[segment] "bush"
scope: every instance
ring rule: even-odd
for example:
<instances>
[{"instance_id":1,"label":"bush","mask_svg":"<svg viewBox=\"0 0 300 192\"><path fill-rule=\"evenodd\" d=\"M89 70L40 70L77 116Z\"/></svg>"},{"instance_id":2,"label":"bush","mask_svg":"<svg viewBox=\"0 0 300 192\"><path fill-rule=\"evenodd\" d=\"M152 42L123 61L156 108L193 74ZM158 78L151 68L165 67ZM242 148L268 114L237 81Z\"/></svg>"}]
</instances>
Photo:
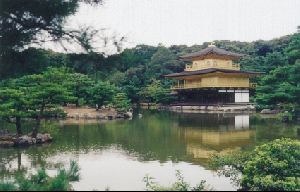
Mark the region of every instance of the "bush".
<instances>
[{"instance_id":1,"label":"bush","mask_svg":"<svg viewBox=\"0 0 300 192\"><path fill-rule=\"evenodd\" d=\"M171 90L167 88L165 88L159 80L155 80L150 84L139 92L139 94L141 97L143 102L153 103L160 104L169 104L174 98L174 96L171 96Z\"/></svg>"},{"instance_id":2,"label":"bush","mask_svg":"<svg viewBox=\"0 0 300 192\"><path fill-rule=\"evenodd\" d=\"M117 88L112 84L109 82L101 82L101 81L97 83L89 90L90 99L89 103L95 106L97 103L98 107L100 107L108 103L111 103L114 95L115 95L116 91Z\"/></svg>"},{"instance_id":3,"label":"bush","mask_svg":"<svg viewBox=\"0 0 300 192\"><path fill-rule=\"evenodd\" d=\"M76 161L71 161L70 164L70 168L67 173L68 177L70 180L71 181L79 181L80 177L79 173L80 169Z\"/></svg>"},{"instance_id":4,"label":"bush","mask_svg":"<svg viewBox=\"0 0 300 192\"><path fill-rule=\"evenodd\" d=\"M221 170L222 174L226 173L230 176L238 180L243 190L266 191L300 191L300 182L299 178L300 174L300 141L288 139L278 139L269 143L256 147L254 151L249 154L240 156L236 155L234 156L220 157L214 158L214 166L218 165ZM232 170L239 171L242 175L241 177L236 177L237 173Z\"/></svg>"},{"instance_id":5,"label":"bush","mask_svg":"<svg viewBox=\"0 0 300 192\"><path fill-rule=\"evenodd\" d=\"M300 190L300 182L299 178L300 174L300 142L287 139L280 140L276 140L268 144L265 144L256 148L253 156L250 160L246 162L243 175L241 182L242 186L247 189L254 190L282 190L287 191L296 190Z\"/></svg>"},{"instance_id":6,"label":"bush","mask_svg":"<svg viewBox=\"0 0 300 192\"><path fill-rule=\"evenodd\" d=\"M70 190L70 186L69 183L70 181L67 174L65 170L59 170L58 175L52 179L49 183L47 189L46 187L46 191L66 191Z\"/></svg>"},{"instance_id":7,"label":"bush","mask_svg":"<svg viewBox=\"0 0 300 192\"><path fill-rule=\"evenodd\" d=\"M0 191L16 191L16 187L13 183L5 182L1 182L0 185Z\"/></svg>"},{"instance_id":8,"label":"bush","mask_svg":"<svg viewBox=\"0 0 300 192\"><path fill-rule=\"evenodd\" d=\"M204 191L205 189L205 181L201 181L197 186L193 187L190 186L184 179L180 171L176 171L176 173L177 181L169 187L162 186L153 181L154 179L148 175L144 178L144 181L146 185L147 190L150 191Z\"/></svg>"},{"instance_id":9,"label":"bush","mask_svg":"<svg viewBox=\"0 0 300 192\"><path fill-rule=\"evenodd\" d=\"M287 122L292 121L293 117L293 114L289 112L286 111L286 112L279 113L277 116L278 119L283 122Z\"/></svg>"},{"instance_id":10,"label":"bush","mask_svg":"<svg viewBox=\"0 0 300 192\"><path fill-rule=\"evenodd\" d=\"M70 164L70 169L66 171L67 170L63 169L59 170L57 175L54 177L49 177L46 172L45 169L38 170L37 174L32 175L27 178L26 176L22 174L20 175L16 175L13 181L8 182L2 181L0 183L0 191L67 191L71 190L71 187L70 182L73 181L78 181L79 179L79 168L77 163L73 161Z\"/></svg>"},{"instance_id":11,"label":"bush","mask_svg":"<svg viewBox=\"0 0 300 192\"><path fill-rule=\"evenodd\" d=\"M119 93L113 97L113 104L116 110L119 112L124 113L122 112L127 112L130 108L131 106L130 101L125 93Z\"/></svg>"}]
</instances>

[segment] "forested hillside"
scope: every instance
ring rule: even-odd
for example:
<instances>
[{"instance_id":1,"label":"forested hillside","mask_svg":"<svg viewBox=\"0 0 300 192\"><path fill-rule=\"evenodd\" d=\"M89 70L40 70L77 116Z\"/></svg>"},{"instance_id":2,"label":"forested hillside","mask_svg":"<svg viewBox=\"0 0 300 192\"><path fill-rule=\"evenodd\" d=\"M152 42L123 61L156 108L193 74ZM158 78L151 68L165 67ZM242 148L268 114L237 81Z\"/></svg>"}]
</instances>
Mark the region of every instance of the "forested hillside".
<instances>
[{"instance_id":1,"label":"forested hillside","mask_svg":"<svg viewBox=\"0 0 300 192\"><path fill-rule=\"evenodd\" d=\"M176 45L168 47L161 45L157 46L139 45L130 49L126 49L119 54L111 55L107 57L97 53L81 54L69 54L57 53L52 51L32 48L27 49L21 52L15 53L1 57L1 62L0 71L1 79L14 78L29 74L41 73L49 67L67 67L72 69L76 72L85 74L97 81L109 81L117 87L123 90L133 102L139 102L143 100L154 102L165 102L171 82L163 77L165 74L182 71L186 63L178 59L179 56L206 48L209 43L207 42L200 45L189 46L183 45ZM240 61L242 69L246 70L266 72L265 76L256 80L260 85L257 91L256 100L260 107L286 107L290 109L300 105L300 34L294 34L267 41L242 42L234 41L215 41L215 45L221 48L248 55Z\"/></svg>"}]
</instances>

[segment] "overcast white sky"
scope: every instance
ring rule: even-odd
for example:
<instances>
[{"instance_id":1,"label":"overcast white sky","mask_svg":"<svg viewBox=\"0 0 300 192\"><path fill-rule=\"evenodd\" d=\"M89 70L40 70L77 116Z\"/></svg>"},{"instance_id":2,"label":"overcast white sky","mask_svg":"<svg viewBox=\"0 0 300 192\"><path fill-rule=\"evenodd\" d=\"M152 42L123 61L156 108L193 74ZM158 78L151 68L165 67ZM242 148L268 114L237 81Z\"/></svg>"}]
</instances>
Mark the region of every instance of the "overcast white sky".
<instances>
[{"instance_id":1,"label":"overcast white sky","mask_svg":"<svg viewBox=\"0 0 300 192\"><path fill-rule=\"evenodd\" d=\"M81 7L77 15L71 18L69 23L73 26L84 25L90 25L96 28L108 28L111 32L115 32L121 36L126 36L128 42L125 47L131 47L140 44L156 45L161 43L167 46L177 44L185 44L187 45L200 44L207 41L220 40L228 40L251 41L261 39L267 40L296 32L296 28L300 23L300 0L105 0L104 5L95 7L85 5Z\"/></svg>"}]
</instances>

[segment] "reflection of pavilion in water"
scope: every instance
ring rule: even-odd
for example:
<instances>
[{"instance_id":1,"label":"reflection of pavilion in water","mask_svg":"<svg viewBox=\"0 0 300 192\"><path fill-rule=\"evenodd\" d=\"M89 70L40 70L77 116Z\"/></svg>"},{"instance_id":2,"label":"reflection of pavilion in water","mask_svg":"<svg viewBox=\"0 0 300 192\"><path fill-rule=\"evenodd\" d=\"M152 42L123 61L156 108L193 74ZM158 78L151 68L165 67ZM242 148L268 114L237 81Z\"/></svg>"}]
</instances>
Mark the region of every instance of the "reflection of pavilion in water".
<instances>
[{"instance_id":1,"label":"reflection of pavilion in water","mask_svg":"<svg viewBox=\"0 0 300 192\"><path fill-rule=\"evenodd\" d=\"M181 131L181 137L183 137L186 143L187 149L187 153L196 159L206 159L210 158L214 154L223 154L237 150L239 150L244 147L254 144L253 137L255 135L255 131L250 129L249 118L249 114L190 114L186 115L184 114L179 117L178 126L182 128Z\"/></svg>"}]
</instances>

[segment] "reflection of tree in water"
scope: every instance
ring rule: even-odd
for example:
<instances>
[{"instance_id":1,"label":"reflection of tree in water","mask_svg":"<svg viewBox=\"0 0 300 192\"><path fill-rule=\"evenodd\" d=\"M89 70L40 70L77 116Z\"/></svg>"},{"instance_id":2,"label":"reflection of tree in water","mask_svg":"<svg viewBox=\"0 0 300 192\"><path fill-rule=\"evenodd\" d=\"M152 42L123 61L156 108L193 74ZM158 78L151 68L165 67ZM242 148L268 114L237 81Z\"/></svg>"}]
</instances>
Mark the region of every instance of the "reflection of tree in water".
<instances>
[{"instance_id":1,"label":"reflection of tree in water","mask_svg":"<svg viewBox=\"0 0 300 192\"><path fill-rule=\"evenodd\" d=\"M142 119L136 118L131 121L125 120L82 124L57 122L45 122L45 126L50 130L55 130L55 139L52 144L20 149L14 149L0 150L0 157L1 161L0 166L1 175L4 175L6 170L10 171L20 169L24 167L55 169L65 163L66 159L56 158L62 156L79 161L79 156L83 154L93 152L98 153L107 149L120 152L130 157L134 157L141 161L146 161L157 160L161 162L165 162L171 160L175 162L182 161L203 165L207 165L208 157L213 153L224 153L234 150L238 150L255 145L255 142L271 139L274 135L278 137L283 135L289 137L293 137L295 129L282 128L280 123L272 121L258 119L254 117L250 117L251 125L243 127L237 126L236 121L240 119L233 114L228 115L216 114L180 114L169 112L147 111L142 111L143 115ZM16 164L19 160L20 164L9 169L9 162ZM277 125L276 129L265 129L270 126Z\"/></svg>"},{"instance_id":2,"label":"reflection of tree in water","mask_svg":"<svg viewBox=\"0 0 300 192\"><path fill-rule=\"evenodd\" d=\"M20 149L1 149L0 152L0 178L3 179L5 175L6 176L11 176L15 174L16 172L20 171L24 171L22 168L22 153ZM14 165L15 163L15 167Z\"/></svg>"},{"instance_id":3,"label":"reflection of tree in water","mask_svg":"<svg viewBox=\"0 0 300 192\"><path fill-rule=\"evenodd\" d=\"M296 139L300 139L300 136L297 131L300 127L300 125L295 124L291 123L282 123L277 120L274 118L263 118L259 116L257 116L252 119L251 124L252 122L252 126L256 131L256 143L262 143L276 139L282 138L283 137Z\"/></svg>"},{"instance_id":4,"label":"reflection of tree in water","mask_svg":"<svg viewBox=\"0 0 300 192\"><path fill-rule=\"evenodd\" d=\"M234 115L226 116L222 114L200 114L190 113L188 114L180 114L178 117L178 125L183 128L186 127L192 127L196 129L207 129L218 130L219 128L228 127L234 127L235 119L234 120Z\"/></svg>"},{"instance_id":5,"label":"reflection of tree in water","mask_svg":"<svg viewBox=\"0 0 300 192\"><path fill-rule=\"evenodd\" d=\"M43 153L46 152L49 146L45 145L42 146L38 146L26 148L19 148L1 149L0 152L0 178L9 177L21 172L25 173L26 172L28 168L44 168L49 170L54 169L55 169L62 166L64 164L59 163L55 163L47 159L49 153Z\"/></svg>"}]
</instances>

